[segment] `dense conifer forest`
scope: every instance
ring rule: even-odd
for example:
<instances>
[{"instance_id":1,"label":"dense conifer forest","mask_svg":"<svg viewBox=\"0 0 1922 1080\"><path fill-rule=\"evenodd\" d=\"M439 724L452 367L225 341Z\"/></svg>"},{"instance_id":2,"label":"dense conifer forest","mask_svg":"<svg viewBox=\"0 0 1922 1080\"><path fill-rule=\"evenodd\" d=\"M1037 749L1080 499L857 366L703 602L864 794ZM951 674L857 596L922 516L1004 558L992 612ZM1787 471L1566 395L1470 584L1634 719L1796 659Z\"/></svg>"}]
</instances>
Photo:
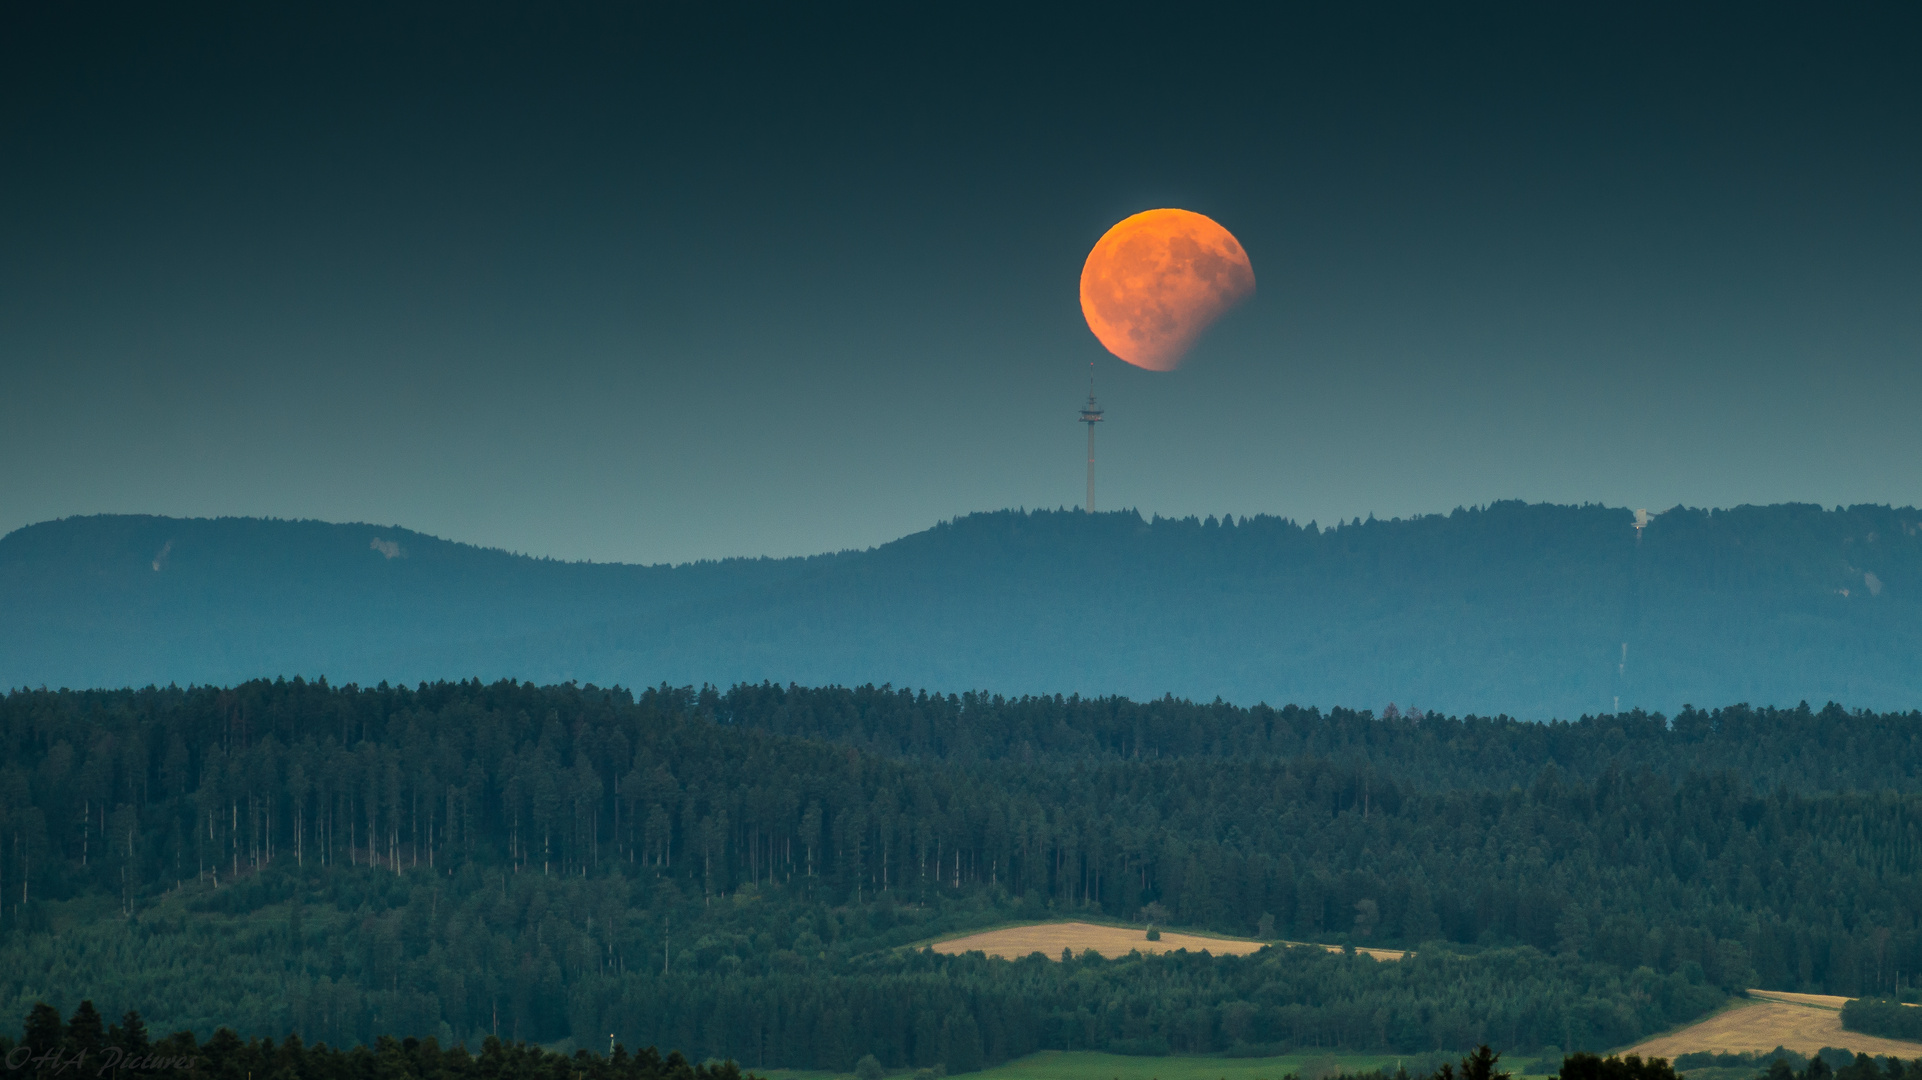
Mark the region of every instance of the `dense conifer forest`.
<instances>
[{"instance_id":1,"label":"dense conifer forest","mask_svg":"<svg viewBox=\"0 0 1922 1080\"><path fill-rule=\"evenodd\" d=\"M1254 1053L1300 1047L1459 1051L1485 1041L1512 1048L1606 1049L1701 1014L1745 986L1848 994L1901 993L1922 966L1922 718L1827 709L1606 716L1571 724L1071 698L941 697L876 688L615 689L476 682L371 689L276 679L223 688L10 693L0 712L0 1009L21 1017L37 1001L144 1010L157 1030L235 1030L354 1046L393 1032L457 1043L618 1040L761 1066L847 1067L869 1053L890 1068L941 1064L955 1073L1046 1047ZM1177 926L1247 936L1416 949L1401 963L1303 947L1237 957L1184 954L994 960L918 949L938 936L1008 921L1065 917L1136 921L1147 908Z\"/></svg>"}]
</instances>

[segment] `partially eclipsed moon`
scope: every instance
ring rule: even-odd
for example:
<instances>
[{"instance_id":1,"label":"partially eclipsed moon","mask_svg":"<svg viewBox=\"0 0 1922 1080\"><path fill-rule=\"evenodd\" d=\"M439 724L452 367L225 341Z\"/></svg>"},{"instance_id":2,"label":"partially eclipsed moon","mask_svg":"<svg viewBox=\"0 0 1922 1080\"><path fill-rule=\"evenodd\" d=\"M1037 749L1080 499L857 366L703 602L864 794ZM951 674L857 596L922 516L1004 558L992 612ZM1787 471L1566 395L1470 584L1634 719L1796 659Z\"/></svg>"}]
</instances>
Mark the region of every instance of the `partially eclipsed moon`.
<instances>
[{"instance_id":1,"label":"partially eclipsed moon","mask_svg":"<svg viewBox=\"0 0 1922 1080\"><path fill-rule=\"evenodd\" d=\"M1127 362L1149 370L1172 371L1214 321L1254 292L1255 280L1248 257L1234 236L1207 216L1179 209L1154 209L1125 218L1101 237L1087 258L1080 281L1081 306L1090 329L1110 352Z\"/></svg>"}]
</instances>

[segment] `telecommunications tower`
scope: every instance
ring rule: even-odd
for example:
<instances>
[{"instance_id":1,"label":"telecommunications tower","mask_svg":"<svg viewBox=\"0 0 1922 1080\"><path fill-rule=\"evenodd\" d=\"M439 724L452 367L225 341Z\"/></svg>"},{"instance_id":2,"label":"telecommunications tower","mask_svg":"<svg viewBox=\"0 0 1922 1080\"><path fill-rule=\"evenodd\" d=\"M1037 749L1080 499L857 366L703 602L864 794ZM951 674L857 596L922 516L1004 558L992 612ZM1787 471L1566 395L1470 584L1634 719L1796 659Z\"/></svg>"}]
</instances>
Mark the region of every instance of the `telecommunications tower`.
<instances>
[{"instance_id":1,"label":"telecommunications tower","mask_svg":"<svg viewBox=\"0 0 1922 1080\"><path fill-rule=\"evenodd\" d=\"M1094 365L1091 360L1089 394L1086 405L1080 412L1080 421L1088 425L1087 494L1087 512L1091 514L1095 512L1094 483L1094 425L1103 420L1103 411L1097 405L1093 387Z\"/></svg>"}]
</instances>

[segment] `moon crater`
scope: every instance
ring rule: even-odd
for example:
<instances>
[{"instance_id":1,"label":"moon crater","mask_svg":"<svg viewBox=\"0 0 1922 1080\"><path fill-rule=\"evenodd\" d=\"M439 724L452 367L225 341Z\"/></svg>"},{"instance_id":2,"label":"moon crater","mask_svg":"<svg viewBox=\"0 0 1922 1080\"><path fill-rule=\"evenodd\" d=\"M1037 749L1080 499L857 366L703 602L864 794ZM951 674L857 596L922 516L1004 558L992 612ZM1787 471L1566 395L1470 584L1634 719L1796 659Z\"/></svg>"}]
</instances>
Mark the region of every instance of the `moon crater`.
<instances>
[{"instance_id":1,"label":"moon crater","mask_svg":"<svg viewBox=\"0 0 1922 1080\"><path fill-rule=\"evenodd\" d=\"M1135 366L1158 371L1174 370L1202 335L1220 316L1253 294L1255 283L1252 267L1244 249L1232 234L1207 216L1180 209L1154 209L1130 216L1106 231L1088 255L1080 281L1081 305L1090 330L1112 354Z\"/></svg>"}]
</instances>

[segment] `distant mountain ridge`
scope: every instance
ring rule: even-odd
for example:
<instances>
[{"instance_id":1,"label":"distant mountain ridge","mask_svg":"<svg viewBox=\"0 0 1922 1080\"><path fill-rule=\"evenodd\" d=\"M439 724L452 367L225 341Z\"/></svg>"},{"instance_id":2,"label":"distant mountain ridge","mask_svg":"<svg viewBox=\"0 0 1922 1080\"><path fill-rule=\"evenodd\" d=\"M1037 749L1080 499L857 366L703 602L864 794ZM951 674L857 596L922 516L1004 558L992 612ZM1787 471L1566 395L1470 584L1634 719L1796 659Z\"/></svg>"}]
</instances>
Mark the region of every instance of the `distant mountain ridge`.
<instances>
[{"instance_id":1,"label":"distant mountain ridge","mask_svg":"<svg viewBox=\"0 0 1922 1080\"><path fill-rule=\"evenodd\" d=\"M740 682L889 683L947 691L1164 695L1282 704L1416 707L1544 719L1639 707L1839 701L1852 706L1906 710L1922 701L1922 513L1910 508L1786 505L1661 513L1638 535L1627 509L1505 502L1443 515L1315 528L1274 518L1145 520L1133 512L1013 511L968 515L874 549L795 559L739 559L669 567L555 562L454 543L396 527L264 520L99 516L40 523L0 537L0 687L229 683L260 675L293 674L364 683L479 677L637 685Z\"/></svg>"}]
</instances>

